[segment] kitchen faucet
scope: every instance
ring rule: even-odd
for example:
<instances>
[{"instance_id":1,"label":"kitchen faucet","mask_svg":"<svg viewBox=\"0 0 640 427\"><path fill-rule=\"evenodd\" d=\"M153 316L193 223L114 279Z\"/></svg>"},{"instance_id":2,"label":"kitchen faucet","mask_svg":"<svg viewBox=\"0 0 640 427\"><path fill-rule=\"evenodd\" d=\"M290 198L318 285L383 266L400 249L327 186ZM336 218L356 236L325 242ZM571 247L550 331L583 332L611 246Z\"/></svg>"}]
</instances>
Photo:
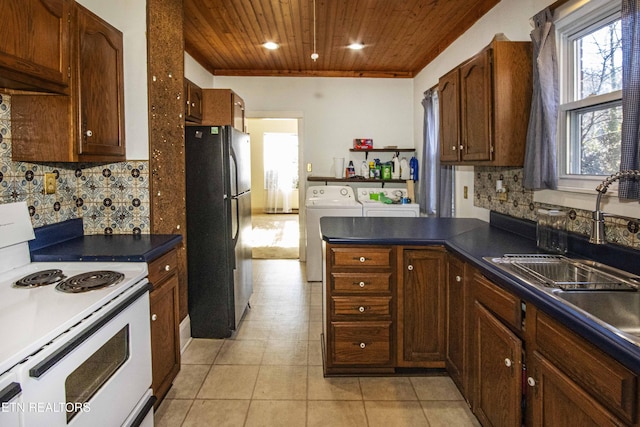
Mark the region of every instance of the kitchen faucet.
<instances>
[{"instance_id":1,"label":"kitchen faucet","mask_svg":"<svg viewBox=\"0 0 640 427\"><path fill-rule=\"evenodd\" d=\"M604 218L606 216L624 219L632 221L637 221L637 219L601 212L600 207L601 199L602 195L606 193L608 188L612 183L624 178L640 177L640 170L624 170L611 175L595 188L598 193L595 210L592 213L592 228L589 242L593 244L605 244L606 242L604 228Z\"/></svg>"}]
</instances>

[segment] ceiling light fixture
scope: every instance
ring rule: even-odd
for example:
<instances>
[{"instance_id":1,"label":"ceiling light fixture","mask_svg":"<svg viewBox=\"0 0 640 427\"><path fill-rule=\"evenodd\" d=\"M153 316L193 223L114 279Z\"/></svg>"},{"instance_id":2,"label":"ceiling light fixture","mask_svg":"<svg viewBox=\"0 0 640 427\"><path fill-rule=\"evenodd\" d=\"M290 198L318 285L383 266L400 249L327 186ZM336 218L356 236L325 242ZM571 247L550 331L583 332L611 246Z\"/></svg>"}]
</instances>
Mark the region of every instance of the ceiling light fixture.
<instances>
[{"instance_id":1,"label":"ceiling light fixture","mask_svg":"<svg viewBox=\"0 0 640 427\"><path fill-rule=\"evenodd\" d=\"M312 60L315 62L319 57L319 56L316 49L316 0L313 0L313 52L311 55Z\"/></svg>"},{"instance_id":2,"label":"ceiling light fixture","mask_svg":"<svg viewBox=\"0 0 640 427\"><path fill-rule=\"evenodd\" d=\"M271 50L275 50L279 48L279 46L277 43L270 41L263 44L263 46L267 49Z\"/></svg>"},{"instance_id":3,"label":"ceiling light fixture","mask_svg":"<svg viewBox=\"0 0 640 427\"><path fill-rule=\"evenodd\" d=\"M364 44L362 43L350 43L352 44L348 45L348 48L354 50L360 50L364 48Z\"/></svg>"}]
</instances>

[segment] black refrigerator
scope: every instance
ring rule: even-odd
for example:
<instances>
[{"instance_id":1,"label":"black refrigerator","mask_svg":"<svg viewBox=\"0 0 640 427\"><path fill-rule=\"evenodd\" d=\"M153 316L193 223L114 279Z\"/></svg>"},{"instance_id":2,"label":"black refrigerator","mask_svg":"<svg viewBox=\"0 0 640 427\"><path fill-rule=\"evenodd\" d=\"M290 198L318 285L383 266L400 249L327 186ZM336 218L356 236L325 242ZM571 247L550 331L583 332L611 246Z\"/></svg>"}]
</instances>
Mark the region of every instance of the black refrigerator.
<instances>
[{"instance_id":1,"label":"black refrigerator","mask_svg":"<svg viewBox=\"0 0 640 427\"><path fill-rule=\"evenodd\" d=\"M198 338L224 338L232 335L243 315L253 291L251 248L250 140L248 135L229 126L187 126L185 134L187 241L188 287L188 303L192 336Z\"/></svg>"}]
</instances>

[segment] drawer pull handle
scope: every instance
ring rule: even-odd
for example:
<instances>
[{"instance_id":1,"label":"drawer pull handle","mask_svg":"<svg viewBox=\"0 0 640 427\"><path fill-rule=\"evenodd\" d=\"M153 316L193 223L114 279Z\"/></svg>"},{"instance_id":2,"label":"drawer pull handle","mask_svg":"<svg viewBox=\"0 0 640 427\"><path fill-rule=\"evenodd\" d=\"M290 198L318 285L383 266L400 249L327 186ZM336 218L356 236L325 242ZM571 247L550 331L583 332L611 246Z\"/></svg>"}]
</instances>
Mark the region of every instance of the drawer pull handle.
<instances>
[{"instance_id":1,"label":"drawer pull handle","mask_svg":"<svg viewBox=\"0 0 640 427\"><path fill-rule=\"evenodd\" d=\"M457 147L455 146L450 147L452 148L452 151L456 151L457 149Z\"/></svg>"},{"instance_id":2,"label":"drawer pull handle","mask_svg":"<svg viewBox=\"0 0 640 427\"><path fill-rule=\"evenodd\" d=\"M152 314L151 319L152 321L156 321L157 319L157 314Z\"/></svg>"},{"instance_id":3,"label":"drawer pull handle","mask_svg":"<svg viewBox=\"0 0 640 427\"><path fill-rule=\"evenodd\" d=\"M505 358L504 362L506 367L510 367L512 366L512 362L509 358Z\"/></svg>"},{"instance_id":4,"label":"drawer pull handle","mask_svg":"<svg viewBox=\"0 0 640 427\"><path fill-rule=\"evenodd\" d=\"M358 309L360 313L364 313L365 312L365 308L364 306L360 306Z\"/></svg>"},{"instance_id":5,"label":"drawer pull handle","mask_svg":"<svg viewBox=\"0 0 640 427\"><path fill-rule=\"evenodd\" d=\"M536 380L534 378L530 377L528 377L527 380L527 384L532 387L535 387L536 385Z\"/></svg>"},{"instance_id":6,"label":"drawer pull handle","mask_svg":"<svg viewBox=\"0 0 640 427\"><path fill-rule=\"evenodd\" d=\"M457 275L455 278L455 279L457 282L461 282L462 280L461 276Z\"/></svg>"},{"instance_id":7,"label":"drawer pull handle","mask_svg":"<svg viewBox=\"0 0 640 427\"><path fill-rule=\"evenodd\" d=\"M359 257L358 260L362 263L364 263L366 260L366 258L362 256L363 257Z\"/></svg>"},{"instance_id":8,"label":"drawer pull handle","mask_svg":"<svg viewBox=\"0 0 640 427\"><path fill-rule=\"evenodd\" d=\"M165 265L164 270L168 272L169 270L170 272L170 267L171 269L170 265Z\"/></svg>"},{"instance_id":9,"label":"drawer pull handle","mask_svg":"<svg viewBox=\"0 0 640 427\"><path fill-rule=\"evenodd\" d=\"M360 343L359 345L361 349L365 349L366 345L364 342Z\"/></svg>"},{"instance_id":10,"label":"drawer pull handle","mask_svg":"<svg viewBox=\"0 0 640 427\"><path fill-rule=\"evenodd\" d=\"M410 271L413 271L414 268L413 265L408 265L407 269Z\"/></svg>"},{"instance_id":11,"label":"drawer pull handle","mask_svg":"<svg viewBox=\"0 0 640 427\"><path fill-rule=\"evenodd\" d=\"M358 285L359 287L364 288L365 286L365 282L363 281L359 282L354 282L354 285Z\"/></svg>"}]
</instances>

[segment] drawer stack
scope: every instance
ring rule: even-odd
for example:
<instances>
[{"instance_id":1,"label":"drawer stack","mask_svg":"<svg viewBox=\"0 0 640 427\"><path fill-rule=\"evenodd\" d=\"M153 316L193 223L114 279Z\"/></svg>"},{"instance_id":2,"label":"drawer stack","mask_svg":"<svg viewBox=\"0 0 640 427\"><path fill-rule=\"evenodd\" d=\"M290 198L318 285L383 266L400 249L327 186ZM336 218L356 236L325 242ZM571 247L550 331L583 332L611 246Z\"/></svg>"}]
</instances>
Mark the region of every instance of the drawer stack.
<instances>
[{"instance_id":1,"label":"drawer stack","mask_svg":"<svg viewBox=\"0 0 640 427\"><path fill-rule=\"evenodd\" d=\"M325 374L335 374L357 372L393 372L395 348L394 329L395 310L394 306L395 282L395 251L394 247L368 246L357 247L351 246L327 245L326 275L324 279L325 305L323 339L325 355Z\"/></svg>"}]
</instances>

